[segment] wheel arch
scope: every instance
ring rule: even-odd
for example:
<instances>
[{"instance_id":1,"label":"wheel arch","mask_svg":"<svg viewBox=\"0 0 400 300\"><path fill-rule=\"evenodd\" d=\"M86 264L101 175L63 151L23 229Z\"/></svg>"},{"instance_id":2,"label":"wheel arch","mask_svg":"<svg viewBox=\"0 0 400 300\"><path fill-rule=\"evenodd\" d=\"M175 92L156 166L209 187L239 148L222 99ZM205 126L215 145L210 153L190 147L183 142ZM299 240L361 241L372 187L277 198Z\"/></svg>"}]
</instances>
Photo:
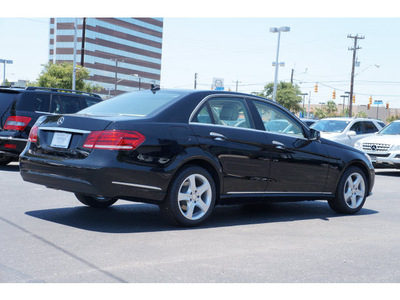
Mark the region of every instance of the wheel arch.
<instances>
[{"instance_id":1,"label":"wheel arch","mask_svg":"<svg viewBox=\"0 0 400 300\"><path fill-rule=\"evenodd\" d=\"M370 193L371 188L371 184L373 184L373 182L371 182L371 179L369 169L362 161L352 161L343 169L339 178L340 179L343 175L345 171L352 167L358 167L364 174L367 181L368 189L367 189Z\"/></svg>"},{"instance_id":2,"label":"wheel arch","mask_svg":"<svg viewBox=\"0 0 400 300\"><path fill-rule=\"evenodd\" d=\"M181 164L179 166L175 171L173 177L177 176L180 172L183 169L189 166L197 166L201 167L207 171L208 172L209 172L213 179L216 187L217 195L217 201L218 199L223 187L222 176L220 175L222 172L221 168L215 164L216 163L210 161L209 159L202 157L193 157L193 158L186 160Z\"/></svg>"}]
</instances>

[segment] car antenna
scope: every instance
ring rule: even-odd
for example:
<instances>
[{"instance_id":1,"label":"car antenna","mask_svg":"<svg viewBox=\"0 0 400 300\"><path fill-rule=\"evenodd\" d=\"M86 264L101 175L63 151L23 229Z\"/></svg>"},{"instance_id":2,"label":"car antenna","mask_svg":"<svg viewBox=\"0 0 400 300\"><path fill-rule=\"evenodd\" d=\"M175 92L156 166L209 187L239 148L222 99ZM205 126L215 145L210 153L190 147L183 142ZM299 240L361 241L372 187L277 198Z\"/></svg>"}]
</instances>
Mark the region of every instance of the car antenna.
<instances>
[{"instance_id":1,"label":"car antenna","mask_svg":"<svg viewBox=\"0 0 400 300\"><path fill-rule=\"evenodd\" d=\"M159 88L161 87L158 87L153 84L151 84L151 90L153 93L154 94L161 89Z\"/></svg>"}]
</instances>

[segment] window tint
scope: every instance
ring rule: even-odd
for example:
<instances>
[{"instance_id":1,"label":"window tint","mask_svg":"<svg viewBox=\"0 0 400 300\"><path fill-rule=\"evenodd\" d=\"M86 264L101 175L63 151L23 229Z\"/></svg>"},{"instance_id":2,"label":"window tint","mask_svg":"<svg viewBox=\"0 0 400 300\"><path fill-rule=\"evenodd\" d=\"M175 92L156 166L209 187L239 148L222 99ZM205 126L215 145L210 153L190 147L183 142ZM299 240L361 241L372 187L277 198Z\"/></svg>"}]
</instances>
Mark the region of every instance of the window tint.
<instances>
[{"instance_id":1,"label":"window tint","mask_svg":"<svg viewBox=\"0 0 400 300\"><path fill-rule=\"evenodd\" d=\"M33 94L34 108L35 111L38 112L49 112L50 108L50 94Z\"/></svg>"},{"instance_id":2,"label":"window tint","mask_svg":"<svg viewBox=\"0 0 400 300\"><path fill-rule=\"evenodd\" d=\"M257 101L253 101L264 125L266 131L276 133L291 135L300 137L304 137L302 126L297 122L291 118L285 113L277 108L267 103Z\"/></svg>"},{"instance_id":3,"label":"window tint","mask_svg":"<svg viewBox=\"0 0 400 300\"><path fill-rule=\"evenodd\" d=\"M386 126L385 123L381 122L378 122L378 124L382 126L382 128Z\"/></svg>"},{"instance_id":4,"label":"window tint","mask_svg":"<svg viewBox=\"0 0 400 300\"><path fill-rule=\"evenodd\" d=\"M52 100L51 109L50 113L74 113L82 109L81 105L80 98L78 97L59 95L53 95Z\"/></svg>"},{"instance_id":5,"label":"window tint","mask_svg":"<svg viewBox=\"0 0 400 300\"><path fill-rule=\"evenodd\" d=\"M3 114L6 110L13 102L17 95L16 93L0 92L0 114Z\"/></svg>"},{"instance_id":6,"label":"window tint","mask_svg":"<svg viewBox=\"0 0 400 300\"><path fill-rule=\"evenodd\" d=\"M365 122L364 123L364 132L367 133L373 133L378 131L378 129L373 122L369 121Z\"/></svg>"},{"instance_id":7,"label":"window tint","mask_svg":"<svg viewBox=\"0 0 400 300\"><path fill-rule=\"evenodd\" d=\"M357 122L353 124L349 130L350 131L355 131L357 135L365 133L363 131L363 122Z\"/></svg>"},{"instance_id":8,"label":"window tint","mask_svg":"<svg viewBox=\"0 0 400 300\"><path fill-rule=\"evenodd\" d=\"M204 104L202 108L196 115L193 119L192 121L195 122L207 124L213 124L213 122L208 109L208 104Z\"/></svg>"},{"instance_id":9,"label":"window tint","mask_svg":"<svg viewBox=\"0 0 400 300\"><path fill-rule=\"evenodd\" d=\"M100 99L96 100L98 99L86 98L80 98L84 101L83 102L84 107L88 107L100 102L101 101Z\"/></svg>"},{"instance_id":10,"label":"window tint","mask_svg":"<svg viewBox=\"0 0 400 300\"><path fill-rule=\"evenodd\" d=\"M219 125L236 127L247 128L252 128L252 123L250 119L248 111L244 100L236 98L212 98L207 103L213 115L214 123ZM204 122L208 121L205 116L207 115L211 122L212 118L209 114L209 112L204 110L205 106L199 113L197 116L198 121L201 122L201 118L204 118Z\"/></svg>"}]
</instances>

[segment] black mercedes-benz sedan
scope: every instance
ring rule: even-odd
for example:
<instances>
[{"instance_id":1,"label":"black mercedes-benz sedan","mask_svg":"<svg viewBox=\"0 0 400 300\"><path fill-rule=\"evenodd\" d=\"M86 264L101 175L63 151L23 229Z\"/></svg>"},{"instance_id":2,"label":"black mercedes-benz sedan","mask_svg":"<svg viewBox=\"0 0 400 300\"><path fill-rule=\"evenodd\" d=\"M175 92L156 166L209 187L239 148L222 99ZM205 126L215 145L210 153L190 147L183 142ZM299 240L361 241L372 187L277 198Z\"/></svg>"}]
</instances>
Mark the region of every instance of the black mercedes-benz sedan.
<instances>
[{"instance_id":1,"label":"black mercedes-benz sedan","mask_svg":"<svg viewBox=\"0 0 400 300\"><path fill-rule=\"evenodd\" d=\"M291 113L273 101L251 95L219 91L175 90L152 89L124 94L94 105L75 114L55 115L39 118L31 130L28 143L20 158L20 172L24 180L57 189L73 192L80 202L91 207L106 208L120 199L157 204L168 219L180 225L191 226L198 225L209 217L215 205L240 201L247 202L256 200L269 201L327 200L331 208L340 213L353 214L360 210L373 189L375 172L368 155L354 148L320 138L319 132L309 128Z\"/></svg>"}]
</instances>

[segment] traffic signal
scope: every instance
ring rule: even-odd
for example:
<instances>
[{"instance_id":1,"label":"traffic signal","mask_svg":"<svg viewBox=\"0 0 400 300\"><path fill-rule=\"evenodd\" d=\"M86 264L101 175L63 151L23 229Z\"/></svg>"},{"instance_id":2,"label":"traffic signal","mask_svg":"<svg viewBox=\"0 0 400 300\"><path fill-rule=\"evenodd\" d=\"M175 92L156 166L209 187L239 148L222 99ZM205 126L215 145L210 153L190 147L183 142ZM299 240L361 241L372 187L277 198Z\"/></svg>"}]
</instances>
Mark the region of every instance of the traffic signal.
<instances>
[{"instance_id":1,"label":"traffic signal","mask_svg":"<svg viewBox=\"0 0 400 300\"><path fill-rule=\"evenodd\" d=\"M353 103L355 103L355 95L353 95L352 102Z\"/></svg>"},{"instance_id":2,"label":"traffic signal","mask_svg":"<svg viewBox=\"0 0 400 300\"><path fill-rule=\"evenodd\" d=\"M387 102L386 105L386 109L389 109L389 102Z\"/></svg>"},{"instance_id":3,"label":"traffic signal","mask_svg":"<svg viewBox=\"0 0 400 300\"><path fill-rule=\"evenodd\" d=\"M367 106L368 110L370 110L370 108L371 104L369 102Z\"/></svg>"},{"instance_id":4,"label":"traffic signal","mask_svg":"<svg viewBox=\"0 0 400 300\"><path fill-rule=\"evenodd\" d=\"M371 106L372 102L372 96L370 96L369 99L369 103Z\"/></svg>"},{"instance_id":5,"label":"traffic signal","mask_svg":"<svg viewBox=\"0 0 400 300\"><path fill-rule=\"evenodd\" d=\"M318 84L315 84L315 87L314 92L317 93L318 91Z\"/></svg>"},{"instance_id":6,"label":"traffic signal","mask_svg":"<svg viewBox=\"0 0 400 300\"><path fill-rule=\"evenodd\" d=\"M332 94L332 99L336 99L336 93L334 90Z\"/></svg>"}]
</instances>

